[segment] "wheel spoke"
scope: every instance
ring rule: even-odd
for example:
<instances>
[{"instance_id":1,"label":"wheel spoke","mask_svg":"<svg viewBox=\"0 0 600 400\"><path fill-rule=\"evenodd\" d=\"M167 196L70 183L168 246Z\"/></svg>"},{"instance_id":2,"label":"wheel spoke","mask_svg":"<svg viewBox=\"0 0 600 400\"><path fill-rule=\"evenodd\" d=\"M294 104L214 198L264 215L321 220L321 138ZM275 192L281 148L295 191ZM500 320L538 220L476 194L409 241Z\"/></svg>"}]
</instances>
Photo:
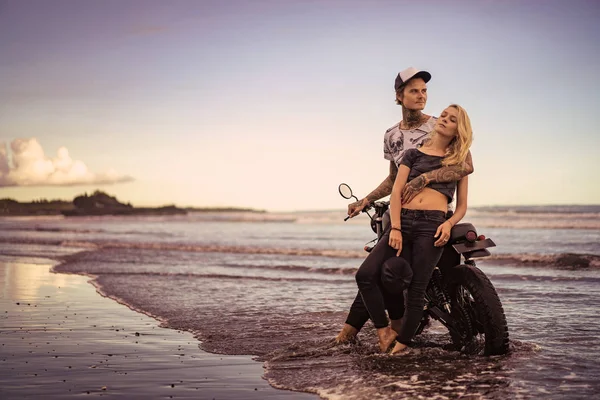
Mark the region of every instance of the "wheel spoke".
<instances>
[{"instance_id":1,"label":"wheel spoke","mask_svg":"<svg viewBox=\"0 0 600 400\"><path fill-rule=\"evenodd\" d=\"M481 320L477 309L475 300L467 287L460 285L456 289L456 303L453 311L460 322L459 327L461 339L460 347L466 352L472 354L478 354L483 352L485 347L485 335L483 331L483 324Z\"/></svg>"}]
</instances>

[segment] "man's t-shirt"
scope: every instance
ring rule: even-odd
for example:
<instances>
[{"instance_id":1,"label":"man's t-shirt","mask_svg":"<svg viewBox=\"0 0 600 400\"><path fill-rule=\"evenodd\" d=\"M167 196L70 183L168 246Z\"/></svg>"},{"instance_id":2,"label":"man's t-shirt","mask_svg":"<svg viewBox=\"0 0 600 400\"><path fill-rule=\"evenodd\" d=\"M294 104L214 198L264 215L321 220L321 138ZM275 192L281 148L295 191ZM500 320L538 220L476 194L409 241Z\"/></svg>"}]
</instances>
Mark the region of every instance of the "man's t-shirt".
<instances>
[{"instance_id":1,"label":"man's t-shirt","mask_svg":"<svg viewBox=\"0 0 600 400\"><path fill-rule=\"evenodd\" d=\"M429 134L433 130L437 117L432 117L416 129L406 130L400 129L400 122L387 130L384 136L384 158L395 163L398 168L405 151L412 148L420 147Z\"/></svg>"}]
</instances>

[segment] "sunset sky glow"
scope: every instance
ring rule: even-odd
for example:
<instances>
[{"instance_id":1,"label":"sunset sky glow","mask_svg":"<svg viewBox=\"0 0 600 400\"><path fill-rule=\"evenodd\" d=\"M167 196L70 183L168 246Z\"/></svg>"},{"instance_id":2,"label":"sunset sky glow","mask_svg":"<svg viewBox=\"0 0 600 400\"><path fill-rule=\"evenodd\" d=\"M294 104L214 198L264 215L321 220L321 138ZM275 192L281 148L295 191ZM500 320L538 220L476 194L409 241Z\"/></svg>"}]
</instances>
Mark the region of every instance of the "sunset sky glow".
<instances>
[{"instance_id":1,"label":"sunset sky glow","mask_svg":"<svg viewBox=\"0 0 600 400\"><path fill-rule=\"evenodd\" d=\"M336 193L339 182L348 182L360 196L375 188L387 176L388 162L383 157L383 133L401 118L401 110L394 102L393 82L397 72L411 65L431 72L427 113L437 115L450 103L459 103L469 112L474 129L473 157L476 170L470 181L470 205L543 204L600 204L598 112L600 105L600 3L591 0L469 1L273 1L37 0L0 0L0 196L26 201L42 197L67 199L99 188L133 205L234 206L279 210L344 209L346 202Z\"/></svg>"}]
</instances>

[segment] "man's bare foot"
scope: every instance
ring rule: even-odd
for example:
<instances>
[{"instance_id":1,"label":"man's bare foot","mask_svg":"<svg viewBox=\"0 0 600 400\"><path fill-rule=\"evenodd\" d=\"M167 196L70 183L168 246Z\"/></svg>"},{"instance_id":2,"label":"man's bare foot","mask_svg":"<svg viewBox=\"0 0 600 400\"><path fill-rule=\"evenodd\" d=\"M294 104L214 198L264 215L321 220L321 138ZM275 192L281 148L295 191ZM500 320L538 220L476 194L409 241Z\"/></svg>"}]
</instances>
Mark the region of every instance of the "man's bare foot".
<instances>
[{"instance_id":1,"label":"man's bare foot","mask_svg":"<svg viewBox=\"0 0 600 400\"><path fill-rule=\"evenodd\" d=\"M394 347L390 352L390 355L399 355L407 353L408 349L409 349L408 346L397 341Z\"/></svg>"},{"instance_id":2,"label":"man's bare foot","mask_svg":"<svg viewBox=\"0 0 600 400\"><path fill-rule=\"evenodd\" d=\"M394 342L396 338L397 333L388 326L388 327L377 329L377 333L379 340L379 347L382 352L386 352Z\"/></svg>"},{"instance_id":3,"label":"man's bare foot","mask_svg":"<svg viewBox=\"0 0 600 400\"><path fill-rule=\"evenodd\" d=\"M342 329L336 337L335 340L336 344L341 344L351 342L355 340L358 333L358 329L348 324L344 324L343 328Z\"/></svg>"}]
</instances>

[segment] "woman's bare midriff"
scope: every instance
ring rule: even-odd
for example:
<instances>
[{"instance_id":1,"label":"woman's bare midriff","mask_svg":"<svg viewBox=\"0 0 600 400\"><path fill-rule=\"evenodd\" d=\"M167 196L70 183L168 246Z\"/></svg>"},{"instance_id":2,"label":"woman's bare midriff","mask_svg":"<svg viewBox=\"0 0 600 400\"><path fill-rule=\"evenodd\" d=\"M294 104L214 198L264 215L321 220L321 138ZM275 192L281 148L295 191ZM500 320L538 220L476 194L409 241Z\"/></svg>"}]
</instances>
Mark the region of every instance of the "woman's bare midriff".
<instances>
[{"instance_id":1,"label":"woman's bare midriff","mask_svg":"<svg viewBox=\"0 0 600 400\"><path fill-rule=\"evenodd\" d=\"M439 192L433 189L425 187L411 202L406 204L402 204L402 208L418 210L438 210L446 212L448 208L447 197Z\"/></svg>"}]
</instances>

